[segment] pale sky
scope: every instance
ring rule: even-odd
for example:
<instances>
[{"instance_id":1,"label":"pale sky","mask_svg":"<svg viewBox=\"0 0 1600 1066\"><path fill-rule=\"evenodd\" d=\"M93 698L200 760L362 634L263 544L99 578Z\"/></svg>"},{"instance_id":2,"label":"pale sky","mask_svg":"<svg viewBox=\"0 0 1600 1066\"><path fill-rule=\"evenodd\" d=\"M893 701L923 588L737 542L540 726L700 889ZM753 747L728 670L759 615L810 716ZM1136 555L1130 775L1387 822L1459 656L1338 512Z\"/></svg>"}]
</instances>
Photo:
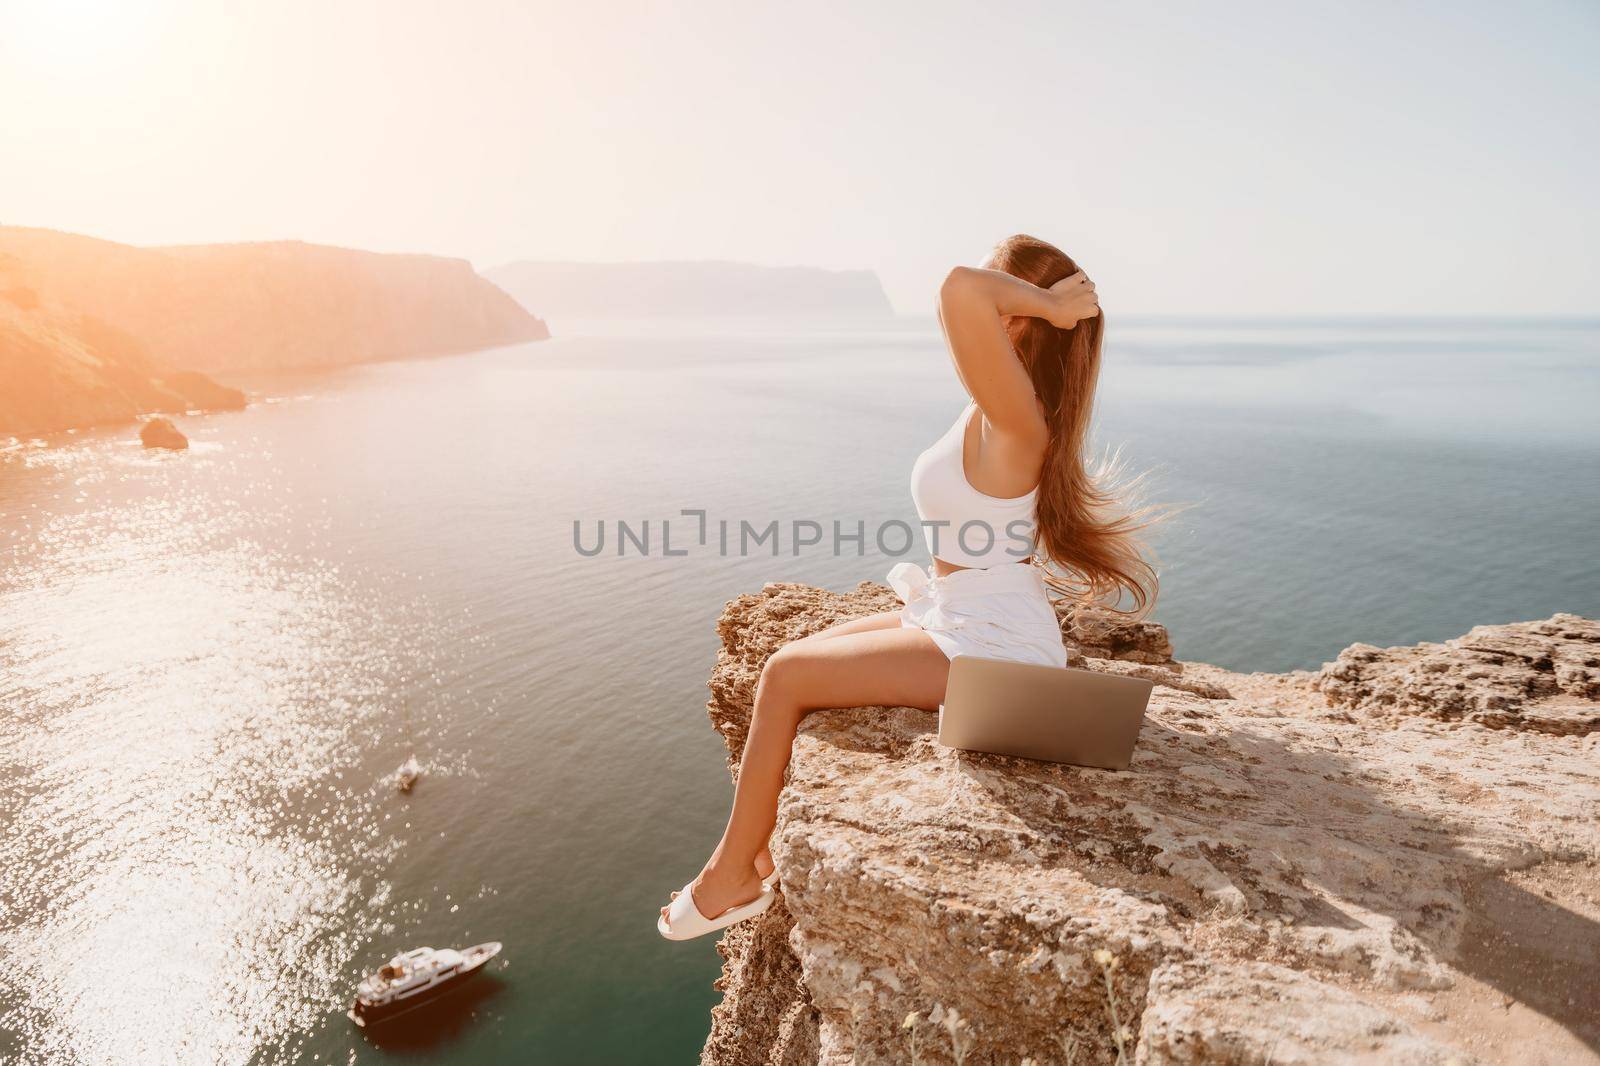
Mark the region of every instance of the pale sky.
<instances>
[{"instance_id":1,"label":"pale sky","mask_svg":"<svg viewBox=\"0 0 1600 1066\"><path fill-rule=\"evenodd\" d=\"M949 265L976 262L995 239L1020 229L1058 242L1094 275L1108 311L1196 313L1597 313L1600 275L1600 7L1589 0L1541 3L1047 3L1030 5L452 2L0 0L0 221L70 230L141 244L279 238L463 256L483 270L513 259L726 259L876 270L900 311L924 312Z\"/></svg>"}]
</instances>

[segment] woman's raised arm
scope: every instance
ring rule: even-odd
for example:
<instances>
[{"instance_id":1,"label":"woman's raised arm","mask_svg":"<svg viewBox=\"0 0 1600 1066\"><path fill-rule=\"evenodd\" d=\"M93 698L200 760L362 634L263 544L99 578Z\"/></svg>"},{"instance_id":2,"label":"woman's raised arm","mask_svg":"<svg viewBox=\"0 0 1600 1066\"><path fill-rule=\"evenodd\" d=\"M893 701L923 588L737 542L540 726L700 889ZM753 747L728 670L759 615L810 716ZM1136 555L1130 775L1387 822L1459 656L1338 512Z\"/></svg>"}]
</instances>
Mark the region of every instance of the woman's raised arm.
<instances>
[{"instance_id":1,"label":"woman's raised arm","mask_svg":"<svg viewBox=\"0 0 1600 1066\"><path fill-rule=\"evenodd\" d=\"M1049 433L1037 406L1033 386L1005 331L1003 316L1021 316L1042 318L1063 329L1099 313L1093 283L1080 271L1046 290L1004 272L958 266L949 273L939 291L939 318L959 376L991 426L1014 439L1043 442Z\"/></svg>"}]
</instances>

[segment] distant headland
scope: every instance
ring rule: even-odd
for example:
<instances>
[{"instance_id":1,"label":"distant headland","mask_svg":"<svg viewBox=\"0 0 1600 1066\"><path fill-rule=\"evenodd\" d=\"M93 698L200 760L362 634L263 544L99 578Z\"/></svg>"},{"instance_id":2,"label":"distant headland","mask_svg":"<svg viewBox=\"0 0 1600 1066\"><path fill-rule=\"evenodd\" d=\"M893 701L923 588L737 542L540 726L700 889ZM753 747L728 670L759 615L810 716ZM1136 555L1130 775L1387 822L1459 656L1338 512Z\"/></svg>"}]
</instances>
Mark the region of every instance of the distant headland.
<instances>
[{"instance_id":1,"label":"distant headland","mask_svg":"<svg viewBox=\"0 0 1600 1066\"><path fill-rule=\"evenodd\" d=\"M876 317L893 315L893 309L876 274L870 270L828 270L811 267L772 267L731 261L587 262L516 261L484 272L488 278L553 321L578 318L689 317L818 316Z\"/></svg>"},{"instance_id":2,"label":"distant headland","mask_svg":"<svg viewBox=\"0 0 1600 1066\"><path fill-rule=\"evenodd\" d=\"M340 365L465 351L549 337L545 323L458 258L378 253L291 241L183 246L140 247L44 229L0 226L0 435L35 435L88 426L127 422L147 413L242 407L244 395L209 379L237 372Z\"/></svg>"}]
</instances>

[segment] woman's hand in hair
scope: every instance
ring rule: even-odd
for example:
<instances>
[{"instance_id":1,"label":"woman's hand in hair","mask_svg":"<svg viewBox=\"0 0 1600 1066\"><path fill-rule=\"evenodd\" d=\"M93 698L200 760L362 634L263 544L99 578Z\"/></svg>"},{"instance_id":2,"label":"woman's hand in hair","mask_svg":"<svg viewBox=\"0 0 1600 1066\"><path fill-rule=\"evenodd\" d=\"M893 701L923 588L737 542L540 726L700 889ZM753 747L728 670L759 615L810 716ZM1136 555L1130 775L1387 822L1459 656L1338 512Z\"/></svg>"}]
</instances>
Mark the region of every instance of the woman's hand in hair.
<instances>
[{"instance_id":1,"label":"woman's hand in hair","mask_svg":"<svg viewBox=\"0 0 1600 1066\"><path fill-rule=\"evenodd\" d=\"M1051 286L1048 290L1052 297L1048 312L1044 317L1053 325L1061 329L1070 329L1079 322L1099 315L1099 306L1094 283L1088 279L1085 273L1080 271Z\"/></svg>"}]
</instances>

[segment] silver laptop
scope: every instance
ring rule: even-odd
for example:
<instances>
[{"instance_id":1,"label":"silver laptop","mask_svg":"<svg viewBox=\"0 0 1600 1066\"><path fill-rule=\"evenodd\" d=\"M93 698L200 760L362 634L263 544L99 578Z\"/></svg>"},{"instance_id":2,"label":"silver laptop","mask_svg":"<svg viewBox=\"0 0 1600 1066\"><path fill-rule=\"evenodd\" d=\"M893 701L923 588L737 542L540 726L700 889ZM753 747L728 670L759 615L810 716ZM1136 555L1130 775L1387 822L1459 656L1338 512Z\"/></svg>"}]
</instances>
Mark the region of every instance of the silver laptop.
<instances>
[{"instance_id":1,"label":"silver laptop","mask_svg":"<svg viewBox=\"0 0 1600 1066\"><path fill-rule=\"evenodd\" d=\"M1125 769L1129 766L1153 685L1149 680L1077 669L1059 668L958 655L952 662L944 704L939 711L939 742L955 748L1109 769Z\"/></svg>"}]
</instances>

